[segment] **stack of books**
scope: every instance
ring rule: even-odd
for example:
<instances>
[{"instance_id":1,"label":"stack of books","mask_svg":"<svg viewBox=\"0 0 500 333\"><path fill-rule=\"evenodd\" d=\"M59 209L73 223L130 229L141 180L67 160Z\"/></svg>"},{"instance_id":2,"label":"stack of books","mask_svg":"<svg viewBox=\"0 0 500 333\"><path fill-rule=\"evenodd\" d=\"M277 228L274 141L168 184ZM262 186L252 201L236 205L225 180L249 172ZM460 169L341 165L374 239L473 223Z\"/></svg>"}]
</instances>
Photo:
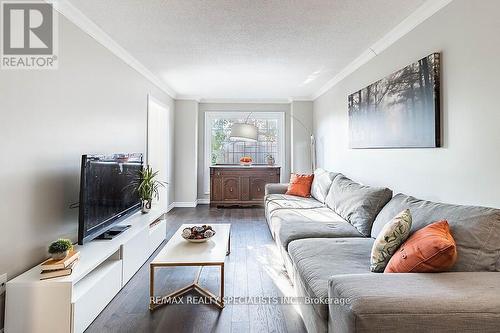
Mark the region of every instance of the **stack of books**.
<instances>
[{"instance_id":1,"label":"stack of books","mask_svg":"<svg viewBox=\"0 0 500 333\"><path fill-rule=\"evenodd\" d=\"M70 275L72 273L74 266L77 262L81 253L72 249L66 257L60 260L48 259L41 264L41 271L40 280L42 280L59 277Z\"/></svg>"}]
</instances>

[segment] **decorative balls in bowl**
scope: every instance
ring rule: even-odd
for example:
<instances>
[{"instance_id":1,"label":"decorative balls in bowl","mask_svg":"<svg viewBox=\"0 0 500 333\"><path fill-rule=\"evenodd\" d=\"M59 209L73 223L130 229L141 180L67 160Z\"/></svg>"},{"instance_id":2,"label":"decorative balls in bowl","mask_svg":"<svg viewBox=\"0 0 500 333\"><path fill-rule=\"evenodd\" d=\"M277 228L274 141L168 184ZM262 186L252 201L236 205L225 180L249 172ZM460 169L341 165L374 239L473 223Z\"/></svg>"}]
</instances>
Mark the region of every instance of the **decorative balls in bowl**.
<instances>
[{"instance_id":1,"label":"decorative balls in bowl","mask_svg":"<svg viewBox=\"0 0 500 333\"><path fill-rule=\"evenodd\" d=\"M191 242L195 243L199 243L204 242L211 238L215 235L215 232L210 225L203 225L201 226L196 226L190 227L183 229L182 233L182 237L188 241Z\"/></svg>"}]
</instances>

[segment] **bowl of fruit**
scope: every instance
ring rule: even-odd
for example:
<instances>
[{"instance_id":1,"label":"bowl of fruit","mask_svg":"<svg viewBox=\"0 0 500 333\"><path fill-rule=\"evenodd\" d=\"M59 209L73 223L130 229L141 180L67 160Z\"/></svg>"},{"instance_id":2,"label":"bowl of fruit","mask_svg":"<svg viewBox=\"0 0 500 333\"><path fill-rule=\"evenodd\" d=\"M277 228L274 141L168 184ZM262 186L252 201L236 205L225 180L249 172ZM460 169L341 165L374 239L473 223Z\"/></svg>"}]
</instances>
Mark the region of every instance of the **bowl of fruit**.
<instances>
[{"instance_id":1,"label":"bowl of fruit","mask_svg":"<svg viewBox=\"0 0 500 333\"><path fill-rule=\"evenodd\" d=\"M253 161L251 157L247 156L245 156L240 159L240 164L245 166L249 166L252 165L252 161Z\"/></svg>"},{"instance_id":2,"label":"bowl of fruit","mask_svg":"<svg viewBox=\"0 0 500 333\"><path fill-rule=\"evenodd\" d=\"M211 238L215 235L215 230L209 225L203 225L201 226L196 226L190 227L183 229L182 233L182 237L186 240L190 242L196 243L200 243L205 242Z\"/></svg>"}]
</instances>

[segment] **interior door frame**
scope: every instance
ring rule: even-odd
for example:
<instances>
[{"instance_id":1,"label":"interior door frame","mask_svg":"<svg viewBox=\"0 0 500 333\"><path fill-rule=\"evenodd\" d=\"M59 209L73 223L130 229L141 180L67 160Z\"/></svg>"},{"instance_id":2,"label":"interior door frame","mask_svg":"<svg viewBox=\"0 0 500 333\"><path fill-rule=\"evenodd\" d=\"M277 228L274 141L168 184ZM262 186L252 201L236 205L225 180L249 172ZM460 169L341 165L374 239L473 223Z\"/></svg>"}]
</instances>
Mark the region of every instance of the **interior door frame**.
<instances>
[{"instance_id":1,"label":"interior door frame","mask_svg":"<svg viewBox=\"0 0 500 333\"><path fill-rule=\"evenodd\" d=\"M151 144L152 140L156 140L151 136L156 134L152 133L151 122L151 113L153 109L153 104L160 108L165 115L161 118L165 120L165 124L161 127L166 131L165 137L166 141L165 146L166 150L163 155L160 159L165 158L165 170L163 174L165 179L160 180L167 182L166 186L164 193L166 197L164 201L163 198L160 199L165 212L168 210L169 196L169 184L168 184L171 180L169 178L169 163L171 159L170 142L171 135L170 130L169 121L171 114L171 108L150 94L147 94L147 101L146 142L146 156L145 161L148 166L151 162Z\"/></svg>"}]
</instances>

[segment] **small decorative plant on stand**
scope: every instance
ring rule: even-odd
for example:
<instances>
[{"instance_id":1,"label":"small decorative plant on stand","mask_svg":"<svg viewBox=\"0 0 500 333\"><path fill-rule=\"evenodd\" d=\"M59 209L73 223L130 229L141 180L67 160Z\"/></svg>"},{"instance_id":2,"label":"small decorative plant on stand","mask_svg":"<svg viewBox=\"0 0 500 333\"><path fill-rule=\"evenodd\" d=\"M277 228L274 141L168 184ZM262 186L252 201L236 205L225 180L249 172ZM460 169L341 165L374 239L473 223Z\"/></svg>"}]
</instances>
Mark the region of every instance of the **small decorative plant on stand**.
<instances>
[{"instance_id":1,"label":"small decorative plant on stand","mask_svg":"<svg viewBox=\"0 0 500 333\"><path fill-rule=\"evenodd\" d=\"M275 162L275 157L274 159L273 155L270 154L266 156L266 160L268 165L273 166L274 166Z\"/></svg>"},{"instance_id":2,"label":"small decorative plant on stand","mask_svg":"<svg viewBox=\"0 0 500 333\"><path fill-rule=\"evenodd\" d=\"M139 172L139 176L135 183L137 191L141 199L141 210L144 214L149 212L151 208L153 198L159 199L159 188L164 186L167 183L155 179L160 171L153 171L151 167L148 166Z\"/></svg>"},{"instance_id":3,"label":"small decorative plant on stand","mask_svg":"<svg viewBox=\"0 0 500 333\"><path fill-rule=\"evenodd\" d=\"M49 247L48 251L51 255L52 259L56 260L60 260L66 257L71 249L73 248L72 242L68 239L57 239L59 240L53 242Z\"/></svg>"}]
</instances>

